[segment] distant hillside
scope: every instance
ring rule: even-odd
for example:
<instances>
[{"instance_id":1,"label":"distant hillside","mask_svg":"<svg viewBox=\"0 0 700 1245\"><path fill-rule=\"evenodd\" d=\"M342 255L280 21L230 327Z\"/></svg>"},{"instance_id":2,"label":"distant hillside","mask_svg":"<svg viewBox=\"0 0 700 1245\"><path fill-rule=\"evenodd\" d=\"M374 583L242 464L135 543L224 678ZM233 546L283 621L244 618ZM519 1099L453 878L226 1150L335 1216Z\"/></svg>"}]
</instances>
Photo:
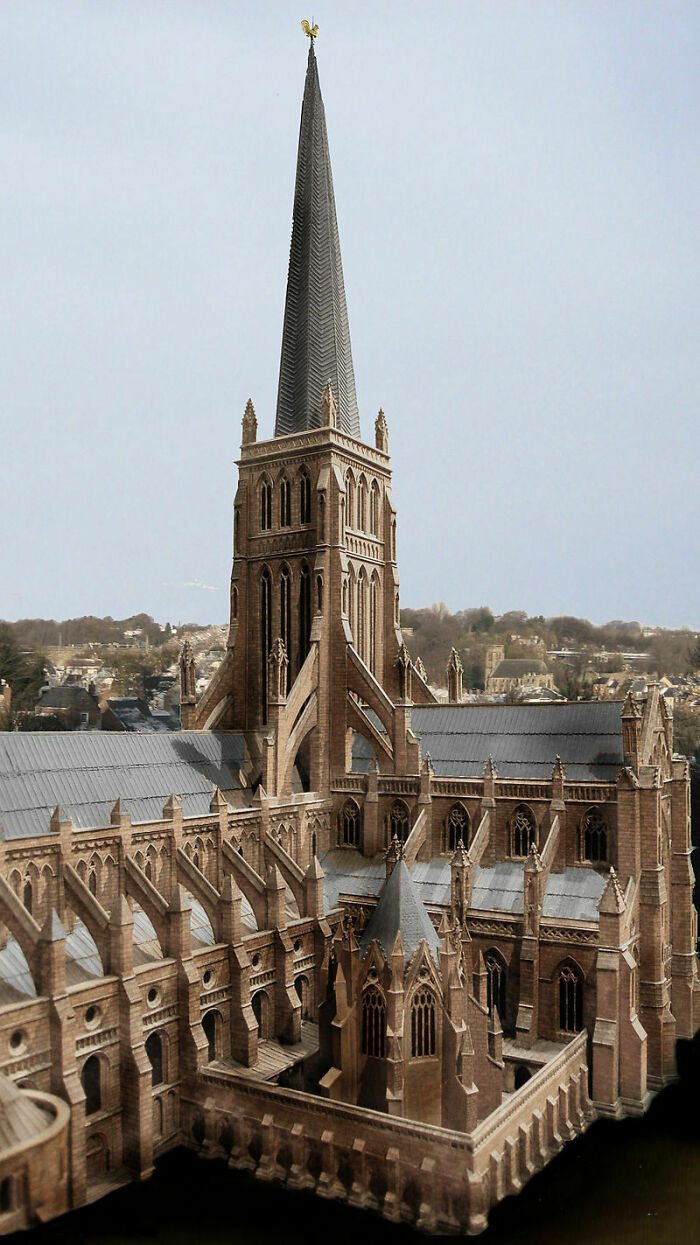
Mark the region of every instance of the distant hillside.
<instances>
[{"instance_id":1,"label":"distant hillside","mask_svg":"<svg viewBox=\"0 0 700 1245\"><path fill-rule=\"evenodd\" d=\"M138 614L121 620L88 616L60 621L40 619L24 619L14 622L0 622L1 626L9 631L20 649L43 652L50 648L66 648L91 644L121 645L135 643L135 637L126 634L140 631L142 640L153 647L169 641L173 632L170 622L160 625L148 614ZM186 623L176 627L177 633L200 631L208 629L198 624Z\"/></svg>"}]
</instances>

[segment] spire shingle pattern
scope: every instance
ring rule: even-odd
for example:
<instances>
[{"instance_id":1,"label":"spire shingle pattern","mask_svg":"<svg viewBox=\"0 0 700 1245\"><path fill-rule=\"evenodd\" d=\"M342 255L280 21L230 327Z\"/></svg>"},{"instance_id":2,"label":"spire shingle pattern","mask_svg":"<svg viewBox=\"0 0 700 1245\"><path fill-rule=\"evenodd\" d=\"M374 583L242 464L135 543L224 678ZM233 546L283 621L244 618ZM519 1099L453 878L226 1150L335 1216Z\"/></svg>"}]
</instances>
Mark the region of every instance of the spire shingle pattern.
<instances>
[{"instance_id":1,"label":"spire shingle pattern","mask_svg":"<svg viewBox=\"0 0 700 1245\"><path fill-rule=\"evenodd\" d=\"M319 83L317 65L312 42L309 55L301 117L287 291L284 320L275 433L276 437L321 425L321 393L328 379L331 383L338 407L338 427L359 439L360 431L340 249L324 108Z\"/></svg>"}]
</instances>

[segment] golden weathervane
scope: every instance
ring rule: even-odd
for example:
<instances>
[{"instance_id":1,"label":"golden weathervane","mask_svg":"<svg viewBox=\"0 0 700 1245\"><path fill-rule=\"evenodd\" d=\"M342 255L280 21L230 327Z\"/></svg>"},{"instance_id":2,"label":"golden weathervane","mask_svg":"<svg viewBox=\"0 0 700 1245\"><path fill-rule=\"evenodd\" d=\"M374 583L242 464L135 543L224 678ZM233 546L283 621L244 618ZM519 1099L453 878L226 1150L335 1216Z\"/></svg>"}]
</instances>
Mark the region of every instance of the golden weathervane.
<instances>
[{"instance_id":1,"label":"golden weathervane","mask_svg":"<svg viewBox=\"0 0 700 1245\"><path fill-rule=\"evenodd\" d=\"M318 32L318 23L311 26L307 19L302 19L301 24L302 28L307 37L309 37L313 42L317 36Z\"/></svg>"}]
</instances>

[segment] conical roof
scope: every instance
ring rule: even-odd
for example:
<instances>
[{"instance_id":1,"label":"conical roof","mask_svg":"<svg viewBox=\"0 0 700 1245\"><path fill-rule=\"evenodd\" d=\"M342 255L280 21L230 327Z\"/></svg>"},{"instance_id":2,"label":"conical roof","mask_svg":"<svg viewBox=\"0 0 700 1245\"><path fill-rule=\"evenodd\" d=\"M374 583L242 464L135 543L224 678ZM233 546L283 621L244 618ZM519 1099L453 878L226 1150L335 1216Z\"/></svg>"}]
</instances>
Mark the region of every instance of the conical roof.
<instances>
[{"instance_id":1,"label":"conical roof","mask_svg":"<svg viewBox=\"0 0 700 1245\"><path fill-rule=\"evenodd\" d=\"M397 933L401 932L405 963L410 960L422 940L424 939L437 962L440 940L433 926L404 860L399 860L387 880L376 907L362 934L359 945L360 953L363 957L375 939L381 948L385 958L389 958Z\"/></svg>"},{"instance_id":2,"label":"conical roof","mask_svg":"<svg viewBox=\"0 0 700 1245\"><path fill-rule=\"evenodd\" d=\"M301 116L288 280L284 319L275 436L306 430L321 425L321 393L329 379L337 402L337 422L340 429L359 439L360 429L327 132L314 48L311 40Z\"/></svg>"},{"instance_id":3,"label":"conical roof","mask_svg":"<svg viewBox=\"0 0 700 1245\"><path fill-rule=\"evenodd\" d=\"M21 1090L5 1075L0 1074L0 1153L29 1141L46 1130L52 1122L52 1116L34 1103L29 1095Z\"/></svg>"}]
</instances>

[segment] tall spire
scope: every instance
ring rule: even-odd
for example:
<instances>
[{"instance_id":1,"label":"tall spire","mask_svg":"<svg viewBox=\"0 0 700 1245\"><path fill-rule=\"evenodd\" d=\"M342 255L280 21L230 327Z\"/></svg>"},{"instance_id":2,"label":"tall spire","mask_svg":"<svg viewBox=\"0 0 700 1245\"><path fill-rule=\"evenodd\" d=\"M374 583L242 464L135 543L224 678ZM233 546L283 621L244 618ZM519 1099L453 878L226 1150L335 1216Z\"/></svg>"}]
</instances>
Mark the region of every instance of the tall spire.
<instances>
[{"instance_id":1,"label":"tall spire","mask_svg":"<svg viewBox=\"0 0 700 1245\"><path fill-rule=\"evenodd\" d=\"M328 141L313 40L311 39L301 117L289 266L283 333L275 433L276 437L321 425L321 394L329 379L338 405L337 426L358 439L360 431Z\"/></svg>"}]
</instances>

